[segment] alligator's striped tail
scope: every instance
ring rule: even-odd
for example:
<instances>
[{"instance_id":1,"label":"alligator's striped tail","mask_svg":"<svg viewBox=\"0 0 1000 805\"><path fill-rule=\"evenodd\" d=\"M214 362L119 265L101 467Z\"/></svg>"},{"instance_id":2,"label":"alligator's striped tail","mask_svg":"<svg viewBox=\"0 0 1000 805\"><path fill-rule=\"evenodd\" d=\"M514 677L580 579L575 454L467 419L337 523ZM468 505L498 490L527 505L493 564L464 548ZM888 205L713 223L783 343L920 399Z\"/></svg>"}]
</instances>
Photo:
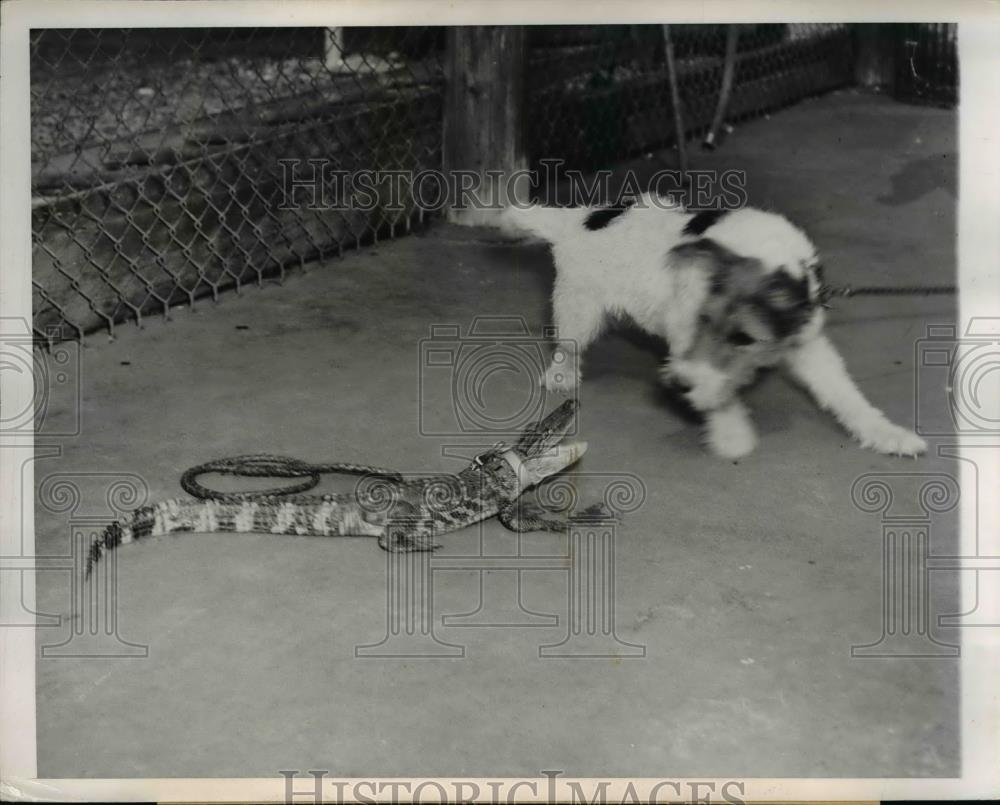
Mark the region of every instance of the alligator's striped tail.
<instances>
[{"instance_id":1,"label":"alligator's striped tail","mask_svg":"<svg viewBox=\"0 0 1000 805\"><path fill-rule=\"evenodd\" d=\"M111 523L91 542L86 563L87 577L104 555L120 546L145 538L181 532L216 533L269 533L311 536L383 536L385 528L377 513L366 511L358 502L346 502L333 496L319 496L307 503L291 500L222 502L214 500L171 499L137 509L128 519Z\"/></svg>"}]
</instances>

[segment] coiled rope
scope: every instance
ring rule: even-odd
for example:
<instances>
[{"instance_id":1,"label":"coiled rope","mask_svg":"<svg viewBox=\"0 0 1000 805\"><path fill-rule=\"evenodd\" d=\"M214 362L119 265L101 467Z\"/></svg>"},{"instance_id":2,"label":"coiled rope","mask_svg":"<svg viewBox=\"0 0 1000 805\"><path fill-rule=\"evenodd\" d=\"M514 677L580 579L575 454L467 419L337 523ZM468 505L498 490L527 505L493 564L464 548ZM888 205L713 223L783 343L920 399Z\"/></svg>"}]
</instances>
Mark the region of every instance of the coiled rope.
<instances>
[{"instance_id":1,"label":"coiled rope","mask_svg":"<svg viewBox=\"0 0 1000 805\"><path fill-rule=\"evenodd\" d=\"M398 471L367 465L337 462L313 464L294 458L265 454L252 454L219 459L195 466L185 471L180 480L181 487L193 497L231 503L294 495L311 490L318 485L323 474L333 473L375 476L402 483L403 479ZM299 483L260 490L225 492L211 489L200 484L196 479L205 473L213 473L245 477L306 478Z\"/></svg>"}]
</instances>

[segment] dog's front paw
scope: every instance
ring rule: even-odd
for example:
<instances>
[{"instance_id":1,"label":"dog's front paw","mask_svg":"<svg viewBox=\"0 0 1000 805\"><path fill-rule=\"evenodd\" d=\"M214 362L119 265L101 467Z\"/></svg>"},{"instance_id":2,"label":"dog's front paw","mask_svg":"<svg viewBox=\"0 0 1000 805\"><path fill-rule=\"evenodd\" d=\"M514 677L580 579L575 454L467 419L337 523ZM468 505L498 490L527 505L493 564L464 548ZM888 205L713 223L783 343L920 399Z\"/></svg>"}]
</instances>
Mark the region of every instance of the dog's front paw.
<instances>
[{"instance_id":1,"label":"dog's front paw","mask_svg":"<svg viewBox=\"0 0 1000 805\"><path fill-rule=\"evenodd\" d=\"M746 456L754 450L757 444L757 437L754 429L741 407L711 412L708 418L706 440L713 453L720 457L733 460Z\"/></svg>"},{"instance_id":2,"label":"dog's front paw","mask_svg":"<svg viewBox=\"0 0 1000 805\"><path fill-rule=\"evenodd\" d=\"M886 420L864 430L858 435L863 447L870 448L880 453L891 455L910 456L916 456L925 452L928 446L923 438L910 431Z\"/></svg>"},{"instance_id":3,"label":"dog's front paw","mask_svg":"<svg viewBox=\"0 0 1000 805\"><path fill-rule=\"evenodd\" d=\"M576 389L579 383L579 376L577 372L568 367L565 362L561 364L554 363L549 366L542 378L542 385L551 392L573 393Z\"/></svg>"},{"instance_id":4,"label":"dog's front paw","mask_svg":"<svg viewBox=\"0 0 1000 805\"><path fill-rule=\"evenodd\" d=\"M734 460L744 457L752 452L757 444L757 438L753 430L737 432L727 436L721 436L717 430L710 429L708 435L708 443L712 451L719 457Z\"/></svg>"}]
</instances>

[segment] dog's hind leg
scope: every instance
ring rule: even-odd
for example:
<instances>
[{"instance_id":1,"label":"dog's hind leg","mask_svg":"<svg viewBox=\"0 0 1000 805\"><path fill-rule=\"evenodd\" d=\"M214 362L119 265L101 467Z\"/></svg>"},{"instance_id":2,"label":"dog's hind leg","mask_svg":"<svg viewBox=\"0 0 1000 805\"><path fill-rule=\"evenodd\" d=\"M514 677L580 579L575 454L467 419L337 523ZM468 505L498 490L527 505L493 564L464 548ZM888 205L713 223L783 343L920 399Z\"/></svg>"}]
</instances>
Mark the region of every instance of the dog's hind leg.
<instances>
[{"instance_id":1,"label":"dog's hind leg","mask_svg":"<svg viewBox=\"0 0 1000 805\"><path fill-rule=\"evenodd\" d=\"M850 377L839 353L824 335L820 335L791 350L785 359L793 376L809 389L821 407L832 412L841 424L864 446L886 454L914 456L927 450L923 439L910 431L892 423L866 399Z\"/></svg>"},{"instance_id":2,"label":"dog's hind leg","mask_svg":"<svg viewBox=\"0 0 1000 805\"><path fill-rule=\"evenodd\" d=\"M558 341L549 366L542 379L544 386L551 391L572 392L580 381L580 368L582 353L599 335L604 323L605 313L603 307L587 294L573 292L557 285L553 298L554 321Z\"/></svg>"}]
</instances>

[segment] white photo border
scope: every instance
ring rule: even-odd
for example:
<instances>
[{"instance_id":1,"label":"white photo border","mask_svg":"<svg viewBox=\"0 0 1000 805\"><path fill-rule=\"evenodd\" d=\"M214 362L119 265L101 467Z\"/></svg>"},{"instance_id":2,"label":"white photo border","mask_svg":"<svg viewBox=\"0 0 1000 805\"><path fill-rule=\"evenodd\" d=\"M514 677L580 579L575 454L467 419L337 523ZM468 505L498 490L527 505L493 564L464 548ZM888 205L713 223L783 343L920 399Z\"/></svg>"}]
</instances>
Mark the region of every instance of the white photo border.
<instances>
[{"instance_id":1,"label":"white photo border","mask_svg":"<svg viewBox=\"0 0 1000 805\"><path fill-rule=\"evenodd\" d=\"M959 23L960 82L959 309L963 323L976 316L995 316L1000 307L1000 13L994 3L972 0L954 2L829 2L634 0L613 4L601 1L491 0L323 0L7 0L0 9L0 317L31 317L29 33L32 28L384 25L431 19L438 25L504 24L812 21L825 22L931 21ZM35 636L32 628L0 629L0 796L8 800L49 799L212 801L285 801L284 779L36 779ZM743 800L987 798L1000 793L996 740L1000 732L1000 701L995 684L1000 628L963 631L961 667L962 777L954 779L746 779ZM34 550L33 500L19 500L21 469L6 441L0 455L0 556ZM985 495L980 504L979 555L1000 556L1000 502ZM31 375L0 374L2 404L17 409L30 405L33 393ZM34 581L26 571L24 587L0 584L0 614L34 608ZM983 489L1000 488L1000 447L975 454ZM963 610L986 605L1000 611L1000 585L980 586L978 602L973 584L962 589ZM962 547L964 555L976 555L973 501L962 498ZM547 780L541 778L534 794L522 785L517 801L548 802ZM625 793L628 781L620 780L606 790L610 798ZM558 802L569 798L568 778L558 779ZM657 781L632 781L639 796ZM32 450L30 434L15 443L21 450ZM33 488L30 463L23 473L27 489Z\"/></svg>"}]
</instances>

